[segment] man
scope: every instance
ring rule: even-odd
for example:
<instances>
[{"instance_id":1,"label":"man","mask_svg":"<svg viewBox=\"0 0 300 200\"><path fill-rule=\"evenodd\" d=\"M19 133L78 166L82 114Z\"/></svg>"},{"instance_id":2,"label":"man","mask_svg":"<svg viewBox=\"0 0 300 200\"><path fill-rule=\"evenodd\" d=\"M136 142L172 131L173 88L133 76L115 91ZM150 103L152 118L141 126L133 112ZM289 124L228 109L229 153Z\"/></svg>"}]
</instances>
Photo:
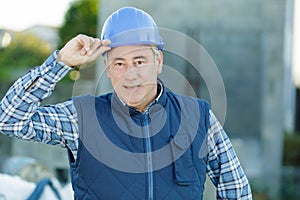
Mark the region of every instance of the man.
<instances>
[{"instance_id":1,"label":"man","mask_svg":"<svg viewBox=\"0 0 300 200\"><path fill-rule=\"evenodd\" d=\"M151 16L143 11L132 7L126 7L118 10L108 17L102 29L101 40L83 35L79 35L72 39L59 51L54 52L41 67L35 68L19 79L9 90L0 105L0 131L7 135L28 140L32 140L54 145L62 146L68 149L70 164L72 183L76 199L202 199L206 174L207 173L217 188L217 199L252 199L250 186L229 140L221 126L211 111L207 102L199 99L177 95L168 90L156 77L162 72L163 56L162 51L164 44L159 34L157 26ZM50 95L56 83L68 73L72 68L92 61L103 54L107 75L113 86L114 92L96 97L91 95L75 97L63 103L39 107L41 101Z\"/></svg>"}]
</instances>

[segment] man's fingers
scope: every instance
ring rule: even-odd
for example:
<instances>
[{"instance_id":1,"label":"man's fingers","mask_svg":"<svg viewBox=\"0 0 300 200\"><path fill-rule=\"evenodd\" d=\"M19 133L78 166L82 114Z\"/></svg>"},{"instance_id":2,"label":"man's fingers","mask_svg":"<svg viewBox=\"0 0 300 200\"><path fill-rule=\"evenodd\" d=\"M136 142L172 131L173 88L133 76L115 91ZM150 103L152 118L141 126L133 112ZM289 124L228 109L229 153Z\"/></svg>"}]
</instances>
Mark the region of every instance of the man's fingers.
<instances>
[{"instance_id":1,"label":"man's fingers","mask_svg":"<svg viewBox=\"0 0 300 200\"><path fill-rule=\"evenodd\" d=\"M92 37L88 37L89 41L88 45L88 49L86 49L88 55L92 54L93 49L91 48L93 47L95 43L97 43L96 39Z\"/></svg>"},{"instance_id":2,"label":"man's fingers","mask_svg":"<svg viewBox=\"0 0 300 200\"><path fill-rule=\"evenodd\" d=\"M110 50L112 48L110 47L105 45L101 45L91 56L91 60L94 60L102 54L105 53L105 52Z\"/></svg>"},{"instance_id":3,"label":"man's fingers","mask_svg":"<svg viewBox=\"0 0 300 200\"><path fill-rule=\"evenodd\" d=\"M95 38L87 36L88 35L78 34L72 41L69 46L73 48L69 48L72 49L73 53L68 53L74 57L69 59L70 60L74 59L73 60L73 61L68 62L69 64L76 65L91 62L93 61L102 54L111 49L108 45L111 43L110 40L105 40L101 41L99 38Z\"/></svg>"},{"instance_id":4,"label":"man's fingers","mask_svg":"<svg viewBox=\"0 0 300 200\"><path fill-rule=\"evenodd\" d=\"M111 41L107 39L102 41L102 45L106 45L106 46L111 44Z\"/></svg>"},{"instance_id":5,"label":"man's fingers","mask_svg":"<svg viewBox=\"0 0 300 200\"><path fill-rule=\"evenodd\" d=\"M90 48L90 52L89 50L88 55L90 55L101 46L101 40L97 38L95 38L92 43L91 47Z\"/></svg>"},{"instance_id":6,"label":"man's fingers","mask_svg":"<svg viewBox=\"0 0 300 200\"><path fill-rule=\"evenodd\" d=\"M100 39L96 38L94 38L93 45L92 45L88 54L90 56L94 57L94 53L97 57L98 56L111 49L108 45L111 43L110 40L106 40L102 41Z\"/></svg>"},{"instance_id":7,"label":"man's fingers","mask_svg":"<svg viewBox=\"0 0 300 200\"><path fill-rule=\"evenodd\" d=\"M78 36L75 38L78 44L78 50L80 51L80 55L83 56L87 54L87 53L90 49L90 41L88 36L82 34L78 34L80 35L76 35Z\"/></svg>"},{"instance_id":8,"label":"man's fingers","mask_svg":"<svg viewBox=\"0 0 300 200\"><path fill-rule=\"evenodd\" d=\"M93 38L92 46L90 48L90 52L89 50L88 55L91 55L92 54L101 47L103 46L107 46L112 42L109 40L104 40L102 41L98 38ZM107 49L105 48L104 50L106 51L110 49L111 48Z\"/></svg>"}]
</instances>

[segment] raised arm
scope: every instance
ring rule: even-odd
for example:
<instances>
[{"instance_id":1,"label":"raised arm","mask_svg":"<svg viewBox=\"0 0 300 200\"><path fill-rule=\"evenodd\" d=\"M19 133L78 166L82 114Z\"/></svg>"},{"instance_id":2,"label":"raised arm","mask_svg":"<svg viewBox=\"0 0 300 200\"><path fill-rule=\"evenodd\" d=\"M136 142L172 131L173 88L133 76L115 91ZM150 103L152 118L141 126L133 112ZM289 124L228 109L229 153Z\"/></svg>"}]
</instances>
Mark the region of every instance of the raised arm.
<instances>
[{"instance_id":1,"label":"raised arm","mask_svg":"<svg viewBox=\"0 0 300 200\"><path fill-rule=\"evenodd\" d=\"M65 76L71 69L71 68L62 63L56 62L57 52L54 52L42 65L31 70L24 76L18 79L10 88L0 103L0 132L7 135L21 139L38 141L40 142L61 145L65 145L65 143L62 136L64 132L69 133L76 132L76 113L74 113L72 106L72 101L68 101L64 103L51 106L39 107L42 100L50 96L57 82ZM64 125L64 121L68 121L69 125ZM70 131L66 131L67 127L69 127Z\"/></svg>"},{"instance_id":2,"label":"raised arm","mask_svg":"<svg viewBox=\"0 0 300 200\"><path fill-rule=\"evenodd\" d=\"M50 96L54 89L57 82L61 80L72 68L71 66L81 65L93 61L101 54L110 49L107 45L110 41L102 42L98 38L93 38L83 35L79 35L72 39L59 51L55 51L42 65L32 69L25 75L17 80L10 88L5 96L0 102L0 132L7 135L21 139L38 141L39 142L68 147L72 150L76 150L76 144L78 137L77 116L71 100L55 105L48 105L43 107L39 107L42 100Z\"/></svg>"}]
</instances>

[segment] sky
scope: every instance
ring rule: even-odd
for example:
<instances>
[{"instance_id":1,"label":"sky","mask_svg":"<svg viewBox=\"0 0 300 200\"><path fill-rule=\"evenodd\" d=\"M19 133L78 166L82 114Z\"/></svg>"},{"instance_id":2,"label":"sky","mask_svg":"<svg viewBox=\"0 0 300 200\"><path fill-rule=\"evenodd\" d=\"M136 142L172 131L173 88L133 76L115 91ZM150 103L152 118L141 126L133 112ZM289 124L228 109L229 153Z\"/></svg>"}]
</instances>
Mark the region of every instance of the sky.
<instances>
[{"instance_id":1,"label":"sky","mask_svg":"<svg viewBox=\"0 0 300 200\"><path fill-rule=\"evenodd\" d=\"M25 29L34 25L41 25L58 26L62 24L65 12L68 10L70 3L74 0L0 0L0 29L4 28L9 29L16 31L21 31Z\"/></svg>"}]
</instances>

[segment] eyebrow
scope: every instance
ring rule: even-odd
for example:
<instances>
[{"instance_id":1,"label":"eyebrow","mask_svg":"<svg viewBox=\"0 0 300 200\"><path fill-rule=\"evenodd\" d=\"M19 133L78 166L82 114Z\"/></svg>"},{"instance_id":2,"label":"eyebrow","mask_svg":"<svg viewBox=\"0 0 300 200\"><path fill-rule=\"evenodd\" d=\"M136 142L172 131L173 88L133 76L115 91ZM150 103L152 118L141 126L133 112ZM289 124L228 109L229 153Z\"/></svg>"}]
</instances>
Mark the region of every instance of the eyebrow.
<instances>
[{"instance_id":1,"label":"eyebrow","mask_svg":"<svg viewBox=\"0 0 300 200\"><path fill-rule=\"evenodd\" d=\"M118 61L125 61L125 59L120 57L116 57L118 58L113 58L112 60L113 62Z\"/></svg>"},{"instance_id":2,"label":"eyebrow","mask_svg":"<svg viewBox=\"0 0 300 200\"><path fill-rule=\"evenodd\" d=\"M147 60L147 58L148 57L144 56L140 55L142 56L137 56L133 57L133 60L139 59L143 59ZM127 59L120 57L115 58L111 59L114 61L112 62L119 61L124 61Z\"/></svg>"},{"instance_id":3,"label":"eyebrow","mask_svg":"<svg viewBox=\"0 0 300 200\"><path fill-rule=\"evenodd\" d=\"M132 59L134 60L139 59L143 59L147 60L147 57L145 56L137 56Z\"/></svg>"}]
</instances>

